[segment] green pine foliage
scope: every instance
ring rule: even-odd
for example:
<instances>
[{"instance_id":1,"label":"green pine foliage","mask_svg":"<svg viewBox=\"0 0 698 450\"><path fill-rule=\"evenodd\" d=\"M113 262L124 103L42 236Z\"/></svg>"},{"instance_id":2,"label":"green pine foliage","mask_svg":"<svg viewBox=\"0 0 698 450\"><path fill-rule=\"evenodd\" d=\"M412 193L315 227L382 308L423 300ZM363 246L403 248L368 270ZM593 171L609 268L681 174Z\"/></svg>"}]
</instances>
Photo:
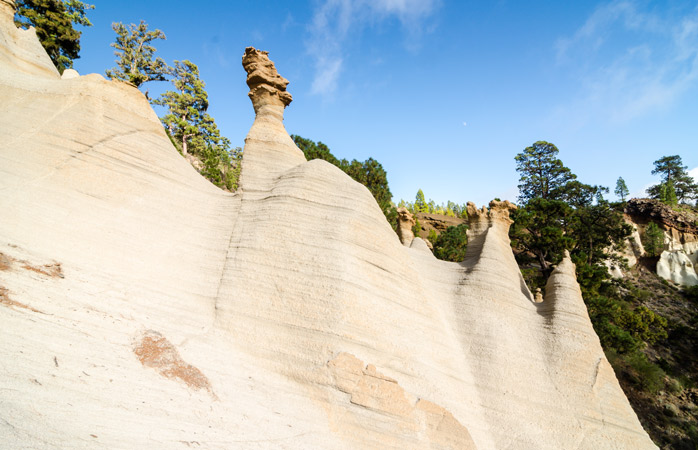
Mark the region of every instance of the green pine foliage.
<instances>
[{"instance_id":1,"label":"green pine foliage","mask_svg":"<svg viewBox=\"0 0 698 450\"><path fill-rule=\"evenodd\" d=\"M670 179L665 182L665 194L664 203L670 206L675 206L678 204L678 200L676 191L673 180Z\"/></svg>"},{"instance_id":2,"label":"green pine foliage","mask_svg":"<svg viewBox=\"0 0 698 450\"><path fill-rule=\"evenodd\" d=\"M438 236L435 229L430 229L427 235L427 239L432 245L432 246L436 243Z\"/></svg>"},{"instance_id":3,"label":"green pine foliage","mask_svg":"<svg viewBox=\"0 0 698 450\"><path fill-rule=\"evenodd\" d=\"M620 198L622 202L625 202L625 198L629 195L629 191L625 182L623 178L619 177L617 180L616 185L614 192L618 198Z\"/></svg>"},{"instance_id":4,"label":"green pine foliage","mask_svg":"<svg viewBox=\"0 0 698 450\"><path fill-rule=\"evenodd\" d=\"M664 248L664 234L660 227L655 222L651 222L646 228L642 240L643 246L648 255L652 257L656 257L660 255Z\"/></svg>"},{"instance_id":5,"label":"green pine foliage","mask_svg":"<svg viewBox=\"0 0 698 450\"><path fill-rule=\"evenodd\" d=\"M441 260L455 262L460 262L464 260L467 247L467 233L468 225L462 223L461 225L448 227L444 232L440 233L433 244L433 251L435 256Z\"/></svg>"},{"instance_id":6,"label":"green pine foliage","mask_svg":"<svg viewBox=\"0 0 698 450\"><path fill-rule=\"evenodd\" d=\"M419 189L414 202L408 202L404 200L400 200L398 207L404 207L413 214L419 213L436 214L445 215L450 217L463 218L467 218L467 211L466 204L457 204L451 201L447 201L446 203L438 204L433 200L426 201L423 191Z\"/></svg>"},{"instance_id":7,"label":"green pine foliage","mask_svg":"<svg viewBox=\"0 0 698 450\"><path fill-rule=\"evenodd\" d=\"M205 83L201 80L198 67L192 62L186 61L175 61L175 65L171 72L172 80L175 90L166 92L154 103L165 107L169 113L160 118L176 148L186 157L194 157L202 163L201 173L214 184L224 189L233 190L237 189L241 152L239 148L230 151L230 141L221 135L215 121L207 112L209 104Z\"/></svg>"},{"instance_id":8,"label":"green pine foliage","mask_svg":"<svg viewBox=\"0 0 698 450\"><path fill-rule=\"evenodd\" d=\"M415 237L419 237L421 230L421 223L420 223L418 218L415 218L415 223L412 227L412 231Z\"/></svg>"},{"instance_id":9,"label":"green pine foliage","mask_svg":"<svg viewBox=\"0 0 698 450\"><path fill-rule=\"evenodd\" d=\"M81 32L75 29L73 25L92 26L85 12L95 7L77 0L17 0L16 5L15 24L19 27L26 29L31 26L35 28L37 37L61 75L65 69L73 67L73 61L79 58Z\"/></svg>"},{"instance_id":10,"label":"green pine foliage","mask_svg":"<svg viewBox=\"0 0 698 450\"><path fill-rule=\"evenodd\" d=\"M559 151L555 145L544 141L537 141L515 157L520 178L519 183L519 199L521 203L525 203L534 198L551 199L560 198L560 190L577 177L556 157Z\"/></svg>"},{"instance_id":11,"label":"green pine foliage","mask_svg":"<svg viewBox=\"0 0 698 450\"><path fill-rule=\"evenodd\" d=\"M419 189L416 195L414 204L413 208L415 213L422 212L424 213L429 212L429 206L426 201L422 189Z\"/></svg>"},{"instance_id":12,"label":"green pine foliage","mask_svg":"<svg viewBox=\"0 0 698 450\"><path fill-rule=\"evenodd\" d=\"M660 175L662 179L661 183L654 185L647 189L648 195L652 198L657 199L669 205L675 205L680 202L682 203L687 202L693 199L698 199L698 184L687 172L687 166L683 165L681 157L677 154L672 156L665 156L653 162L655 167L651 173L654 175Z\"/></svg>"},{"instance_id":13,"label":"green pine foliage","mask_svg":"<svg viewBox=\"0 0 698 450\"><path fill-rule=\"evenodd\" d=\"M120 23L112 23L112 29L117 33L116 43L109 44L117 50L113 53L117 56L117 67L106 71L106 76L111 79L117 79L128 82L138 87L149 81L166 81L171 70L161 58L154 56L156 49L150 44L155 40L161 39L165 40L166 36L160 29L148 30L148 24L141 20L139 25L131 24L127 27Z\"/></svg>"}]
</instances>

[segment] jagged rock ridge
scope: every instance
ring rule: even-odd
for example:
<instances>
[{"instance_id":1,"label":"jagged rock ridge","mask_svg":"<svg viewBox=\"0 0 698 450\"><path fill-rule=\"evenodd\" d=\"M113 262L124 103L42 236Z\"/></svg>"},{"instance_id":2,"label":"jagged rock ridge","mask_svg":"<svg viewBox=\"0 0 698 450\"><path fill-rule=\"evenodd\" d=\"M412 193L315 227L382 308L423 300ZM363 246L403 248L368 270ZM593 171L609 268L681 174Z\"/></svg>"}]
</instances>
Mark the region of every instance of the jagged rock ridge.
<instances>
[{"instance_id":1,"label":"jagged rock ridge","mask_svg":"<svg viewBox=\"0 0 698 450\"><path fill-rule=\"evenodd\" d=\"M469 249L464 263L439 262L414 239L410 247L403 247L368 190L325 161L307 161L283 128L283 109L290 101L264 53L246 49L251 76L263 66L266 76L251 77L251 97L257 116L246 140L240 190L234 194L222 192L203 180L172 146L146 99L135 88L94 75L62 79L39 66L17 62L16 31L5 13L0 31L0 95L5 138L0 145L0 206L6 219L0 222L0 317L2 321L0 430L4 447L111 448L430 448L654 448L619 387L590 325L568 258L560 266L542 304L535 303L518 270L508 242L508 204L496 203L471 215ZM62 277L24 267L60 267Z\"/></svg>"}]
</instances>

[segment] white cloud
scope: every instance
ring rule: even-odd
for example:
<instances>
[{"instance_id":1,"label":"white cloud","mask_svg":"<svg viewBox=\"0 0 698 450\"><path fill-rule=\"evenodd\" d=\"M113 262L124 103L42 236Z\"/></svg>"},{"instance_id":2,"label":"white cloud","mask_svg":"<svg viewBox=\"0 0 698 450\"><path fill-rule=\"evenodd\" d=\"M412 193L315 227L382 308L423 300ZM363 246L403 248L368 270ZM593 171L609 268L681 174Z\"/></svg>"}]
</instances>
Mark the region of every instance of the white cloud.
<instances>
[{"instance_id":1,"label":"white cloud","mask_svg":"<svg viewBox=\"0 0 698 450\"><path fill-rule=\"evenodd\" d=\"M654 110L669 107L688 89L698 83L698 7L679 17L671 16L667 12L643 11L635 1L615 1L597 8L579 29L570 37L559 40L556 45L559 67L569 67L576 72L580 83L580 91L575 99L563 109L576 115L576 121L586 122L594 117L618 123L626 122Z\"/></svg>"},{"instance_id":2,"label":"white cloud","mask_svg":"<svg viewBox=\"0 0 698 450\"><path fill-rule=\"evenodd\" d=\"M364 28L394 17L400 21L406 34L413 40L421 33L421 26L424 19L431 15L441 0L324 0L316 9L309 30L309 38L306 45L308 52L315 57L315 73L311 92L319 94L331 94L336 89L345 58L344 48L348 38L357 39Z\"/></svg>"},{"instance_id":3,"label":"white cloud","mask_svg":"<svg viewBox=\"0 0 698 450\"><path fill-rule=\"evenodd\" d=\"M467 122L463 122L463 126L467 126Z\"/></svg>"},{"instance_id":4,"label":"white cloud","mask_svg":"<svg viewBox=\"0 0 698 450\"><path fill-rule=\"evenodd\" d=\"M698 167L696 167L688 171L689 176L691 176L695 182L698 182Z\"/></svg>"},{"instance_id":5,"label":"white cloud","mask_svg":"<svg viewBox=\"0 0 698 450\"><path fill-rule=\"evenodd\" d=\"M312 83L312 87L311 89L312 93L320 94L332 92L336 89L338 79L342 64L342 58L336 58L329 61L322 58L317 61L318 70Z\"/></svg>"}]
</instances>

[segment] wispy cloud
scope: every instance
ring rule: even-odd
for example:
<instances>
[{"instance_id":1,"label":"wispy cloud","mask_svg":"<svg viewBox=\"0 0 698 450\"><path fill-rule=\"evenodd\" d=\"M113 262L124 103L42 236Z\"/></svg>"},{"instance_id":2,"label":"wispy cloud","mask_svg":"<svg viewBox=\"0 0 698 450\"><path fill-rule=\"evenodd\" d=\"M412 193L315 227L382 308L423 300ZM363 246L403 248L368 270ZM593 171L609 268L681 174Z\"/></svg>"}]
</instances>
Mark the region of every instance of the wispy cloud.
<instances>
[{"instance_id":1,"label":"wispy cloud","mask_svg":"<svg viewBox=\"0 0 698 450\"><path fill-rule=\"evenodd\" d=\"M653 110L669 107L686 90L698 83L698 8L688 11L677 17L665 11L643 10L635 1L615 1L597 8L573 35L559 40L556 45L558 65L563 68L571 68L577 75L580 86L577 98L564 109L587 116L576 119L584 122L594 117L617 123L626 122Z\"/></svg>"},{"instance_id":2,"label":"wispy cloud","mask_svg":"<svg viewBox=\"0 0 698 450\"><path fill-rule=\"evenodd\" d=\"M336 89L343 67L345 45L349 37L356 39L366 27L374 25L391 18L396 18L400 21L408 43L413 44L422 32L424 20L430 16L439 6L440 0L325 0L318 4L308 29L309 35L307 50L315 57L315 73L311 92L318 94L331 94Z\"/></svg>"}]
</instances>

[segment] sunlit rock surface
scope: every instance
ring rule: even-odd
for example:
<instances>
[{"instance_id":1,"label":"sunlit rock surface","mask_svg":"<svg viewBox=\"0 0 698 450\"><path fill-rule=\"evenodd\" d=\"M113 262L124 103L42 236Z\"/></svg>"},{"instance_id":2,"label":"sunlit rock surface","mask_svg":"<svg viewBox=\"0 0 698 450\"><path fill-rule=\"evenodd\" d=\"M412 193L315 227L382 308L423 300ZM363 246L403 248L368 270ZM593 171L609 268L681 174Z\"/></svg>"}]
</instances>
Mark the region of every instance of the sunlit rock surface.
<instances>
[{"instance_id":1,"label":"sunlit rock surface","mask_svg":"<svg viewBox=\"0 0 698 450\"><path fill-rule=\"evenodd\" d=\"M47 69L39 47L16 37L5 0L0 31L0 121L3 138L0 142L0 431L2 448L324 448L631 449L654 448L620 389L593 331L568 257L552 276L543 302L535 303L519 272L507 240L509 203L493 202L488 209L471 206L470 245L464 263L437 261L419 238L404 247L368 191L329 163L305 160L284 129L285 84L263 53L250 48L245 53L265 76L252 77L252 101L258 114L246 140L240 191L226 194L203 179L174 149L144 96L133 87L92 75L64 79Z\"/></svg>"}]
</instances>

